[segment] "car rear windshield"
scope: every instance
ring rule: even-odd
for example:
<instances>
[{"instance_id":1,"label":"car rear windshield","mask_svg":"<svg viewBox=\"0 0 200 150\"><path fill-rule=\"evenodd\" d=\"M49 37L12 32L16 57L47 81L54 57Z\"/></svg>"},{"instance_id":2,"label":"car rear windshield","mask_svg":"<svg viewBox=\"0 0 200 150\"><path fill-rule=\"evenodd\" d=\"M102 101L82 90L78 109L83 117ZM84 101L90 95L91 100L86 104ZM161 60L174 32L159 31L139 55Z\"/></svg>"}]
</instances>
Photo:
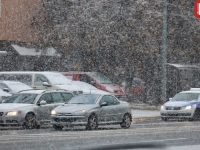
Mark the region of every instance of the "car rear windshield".
<instances>
[{"instance_id":1,"label":"car rear windshield","mask_svg":"<svg viewBox=\"0 0 200 150\"><path fill-rule=\"evenodd\" d=\"M2 103L19 103L30 104L34 104L35 99L37 95L38 94L29 94L25 93L27 94L15 94L9 98L5 101Z\"/></svg>"},{"instance_id":2,"label":"car rear windshield","mask_svg":"<svg viewBox=\"0 0 200 150\"><path fill-rule=\"evenodd\" d=\"M95 104L97 99L100 95L96 94L90 94L88 95L80 95L72 98L68 103L69 104Z\"/></svg>"},{"instance_id":3,"label":"car rear windshield","mask_svg":"<svg viewBox=\"0 0 200 150\"><path fill-rule=\"evenodd\" d=\"M180 93L176 95L172 98L172 101L189 101L196 100L200 100L200 93Z\"/></svg>"},{"instance_id":4,"label":"car rear windshield","mask_svg":"<svg viewBox=\"0 0 200 150\"><path fill-rule=\"evenodd\" d=\"M100 83L103 84L112 84L112 82L109 78L102 74L98 73L96 74L91 74L92 77Z\"/></svg>"}]
</instances>

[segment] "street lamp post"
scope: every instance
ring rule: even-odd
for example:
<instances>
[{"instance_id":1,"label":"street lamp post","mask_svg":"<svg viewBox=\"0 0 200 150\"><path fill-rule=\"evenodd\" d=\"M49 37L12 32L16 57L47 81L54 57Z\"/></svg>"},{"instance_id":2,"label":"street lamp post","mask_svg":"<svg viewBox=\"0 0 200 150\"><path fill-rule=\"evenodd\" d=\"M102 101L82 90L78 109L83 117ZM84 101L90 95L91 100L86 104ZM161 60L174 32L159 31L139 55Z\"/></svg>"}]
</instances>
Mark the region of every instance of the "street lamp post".
<instances>
[{"instance_id":1,"label":"street lamp post","mask_svg":"<svg viewBox=\"0 0 200 150\"><path fill-rule=\"evenodd\" d=\"M167 81L166 72L167 55L167 51L166 53L167 45L167 0L163 0L163 23L162 38L162 44L161 59L161 100L166 100L166 82L167 84L166 79Z\"/></svg>"}]
</instances>

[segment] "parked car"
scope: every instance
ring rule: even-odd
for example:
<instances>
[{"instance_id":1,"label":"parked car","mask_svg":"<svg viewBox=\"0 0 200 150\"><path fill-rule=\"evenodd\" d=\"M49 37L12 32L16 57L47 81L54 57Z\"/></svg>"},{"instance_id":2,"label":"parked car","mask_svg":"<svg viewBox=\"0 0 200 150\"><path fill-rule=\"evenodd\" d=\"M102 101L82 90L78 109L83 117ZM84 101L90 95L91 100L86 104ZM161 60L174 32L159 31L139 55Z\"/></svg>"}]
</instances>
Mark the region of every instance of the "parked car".
<instances>
[{"instance_id":1,"label":"parked car","mask_svg":"<svg viewBox=\"0 0 200 150\"><path fill-rule=\"evenodd\" d=\"M162 105L160 111L161 116L162 120L166 121L169 119L182 119L195 120L199 120L200 118L200 89L198 88L190 88L192 89L188 91L184 91L177 94L167 102Z\"/></svg>"},{"instance_id":2,"label":"parked car","mask_svg":"<svg viewBox=\"0 0 200 150\"><path fill-rule=\"evenodd\" d=\"M126 95L122 88L118 85L113 83L109 78L102 74L98 72L62 72L63 75L72 80L76 81L80 81L85 82L92 85L101 90L108 92L121 100L125 100L126 99Z\"/></svg>"},{"instance_id":3,"label":"parked car","mask_svg":"<svg viewBox=\"0 0 200 150\"><path fill-rule=\"evenodd\" d=\"M11 96L12 95L0 89L0 103L1 103L5 100Z\"/></svg>"},{"instance_id":4,"label":"parked car","mask_svg":"<svg viewBox=\"0 0 200 150\"><path fill-rule=\"evenodd\" d=\"M74 94L83 94L82 89L81 89L77 86L73 85L71 80L68 79L60 73L56 72L51 72L43 71L45 72L33 71L15 71L17 72L10 71L7 72L0 72L0 80L5 80L18 81L26 84L35 89L43 89L47 90L58 89L63 89L68 90L74 92Z\"/></svg>"},{"instance_id":5,"label":"parked car","mask_svg":"<svg viewBox=\"0 0 200 150\"><path fill-rule=\"evenodd\" d=\"M90 84L86 83L87 82L77 81L73 81L73 84L78 86L83 90L83 94L110 94L108 92L98 89Z\"/></svg>"},{"instance_id":6,"label":"parked car","mask_svg":"<svg viewBox=\"0 0 200 150\"><path fill-rule=\"evenodd\" d=\"M23 91L13 95L2 103L0 106L0 125L19 125L29 129L38 128L42 125L50 122L50 118L51 110L60 105L63 104L68 101L74 96L73 93L63 90L26 90L28 91Z\"/></svg>"},{"instance_id":7,"label":"parked car","mask_svg":"<svg viewBox=\"0 0 200 150\"><path fill-rule=\"evenodd\" d=\"M16 93L23 90L32 89L31 87L23 83L16 81L2 80L0 80L0 89L1 89L6 92L11 93L11 94Z\"/></svg>"},{"instance_id":8,"label":"parked car","mask_svg":"<svg viewBox=\"0 0 200 150\"><path fill-rule=\"evenodd\" d=\"M127 102L121 101L120 101L115 97L109 94L83 94L72 98L68 103L57 107L51 111L51 123L56 130L62 130L63 127L68 126L86 126L86 129L90 129L91 130L95 129L100 125L116 124L120 124L122 128L129 128L131 125L132 119L131 114L131 110Z\"/></svg>"},{"instance_id":9,"label":"parked car","mask_svg":"<svg viewBox=\"0 0 200 150\"><path fill-rule=\"evenodd\" d=\"M128 99L131 100L137 100L142 101L146 98L145 87L146 89L145 84L145 83L142 79L138 78L134 78L132 82L132 85L129 91L127 91L125 89L127 85L126 81L124 80L122 80L121 85L124 91L126 91L126 94Z\"/></svg>"}]
</instances>

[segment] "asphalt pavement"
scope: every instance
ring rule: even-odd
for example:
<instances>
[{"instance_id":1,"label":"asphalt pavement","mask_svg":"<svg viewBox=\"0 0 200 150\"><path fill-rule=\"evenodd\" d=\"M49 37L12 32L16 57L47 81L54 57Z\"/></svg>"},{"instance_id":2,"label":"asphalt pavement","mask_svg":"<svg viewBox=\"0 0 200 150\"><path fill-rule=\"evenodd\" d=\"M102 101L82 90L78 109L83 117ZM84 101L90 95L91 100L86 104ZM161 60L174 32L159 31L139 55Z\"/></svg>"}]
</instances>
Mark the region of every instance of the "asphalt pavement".
<instances>
[{"instance_id":1,"label":"asphalt pavement","mask_svg":"<svg viewBox=\"0 0 200 150\"><path fill-rule=\"evenodd\" d=\"M159 118L160 116L160 106L156 106L143 103L129 103L130 107L131 105L132 111L132 118L135 119L144 119L144 118L148 119Z\"/></svg>"}]
</instances>

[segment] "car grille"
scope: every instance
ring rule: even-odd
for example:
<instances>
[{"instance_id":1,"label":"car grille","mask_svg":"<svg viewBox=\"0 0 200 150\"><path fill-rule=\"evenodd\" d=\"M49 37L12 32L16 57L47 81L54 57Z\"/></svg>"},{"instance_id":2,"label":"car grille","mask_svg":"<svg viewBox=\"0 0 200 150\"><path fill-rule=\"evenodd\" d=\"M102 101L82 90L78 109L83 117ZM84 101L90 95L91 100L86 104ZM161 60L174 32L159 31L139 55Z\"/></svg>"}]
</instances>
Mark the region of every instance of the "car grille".
<instances>
[{"instance_id":1,"label":"car grille","mask_svg":"<svg viewBox=\"0 0 200 150\"><path fill-rule=\"evenodd\" d=\"M182 107L166 107L166 110L181 110Z\"/></svg>"},{"instance_id":2,"label":"car grille","mask_svg":"<svg viewBox=\"0 0 200 150\"><path fill-rule=\"evenodd\" d=\"M71 116L73 114L69 113L58 113L57 116Z\"/></svg>"},{"instance_id":3,"label":"car grille","mask_svg":"<svg viewBox=\"0 0 200 150\"><path fill-rule=\"evenodd\" d=\"M72 118L55 118L54 121L59 122L73 122L77 120L78 119Z\"/></svg>"},{"instance_id":4,"label":"car grille","mask_svg":"<svg viewBox=\"0 0 200 150\"><path fill-rule=\"evenodd\" d=\"M165 113L161 113L161 116L167 116L171 117L176 116L190 116L192 114L190 113L179 113L181 114L177 113L171 114Z\"/></svg>"},{"instance_id":5,"label":"car grille","mask_svg":"<svg viewBox=\"0 0 200 150\"><path fill-rule=\"evenodd\" d=\"M0 112L0 116L3 116L3 112Z\"/></svg>"}]
</instances>

